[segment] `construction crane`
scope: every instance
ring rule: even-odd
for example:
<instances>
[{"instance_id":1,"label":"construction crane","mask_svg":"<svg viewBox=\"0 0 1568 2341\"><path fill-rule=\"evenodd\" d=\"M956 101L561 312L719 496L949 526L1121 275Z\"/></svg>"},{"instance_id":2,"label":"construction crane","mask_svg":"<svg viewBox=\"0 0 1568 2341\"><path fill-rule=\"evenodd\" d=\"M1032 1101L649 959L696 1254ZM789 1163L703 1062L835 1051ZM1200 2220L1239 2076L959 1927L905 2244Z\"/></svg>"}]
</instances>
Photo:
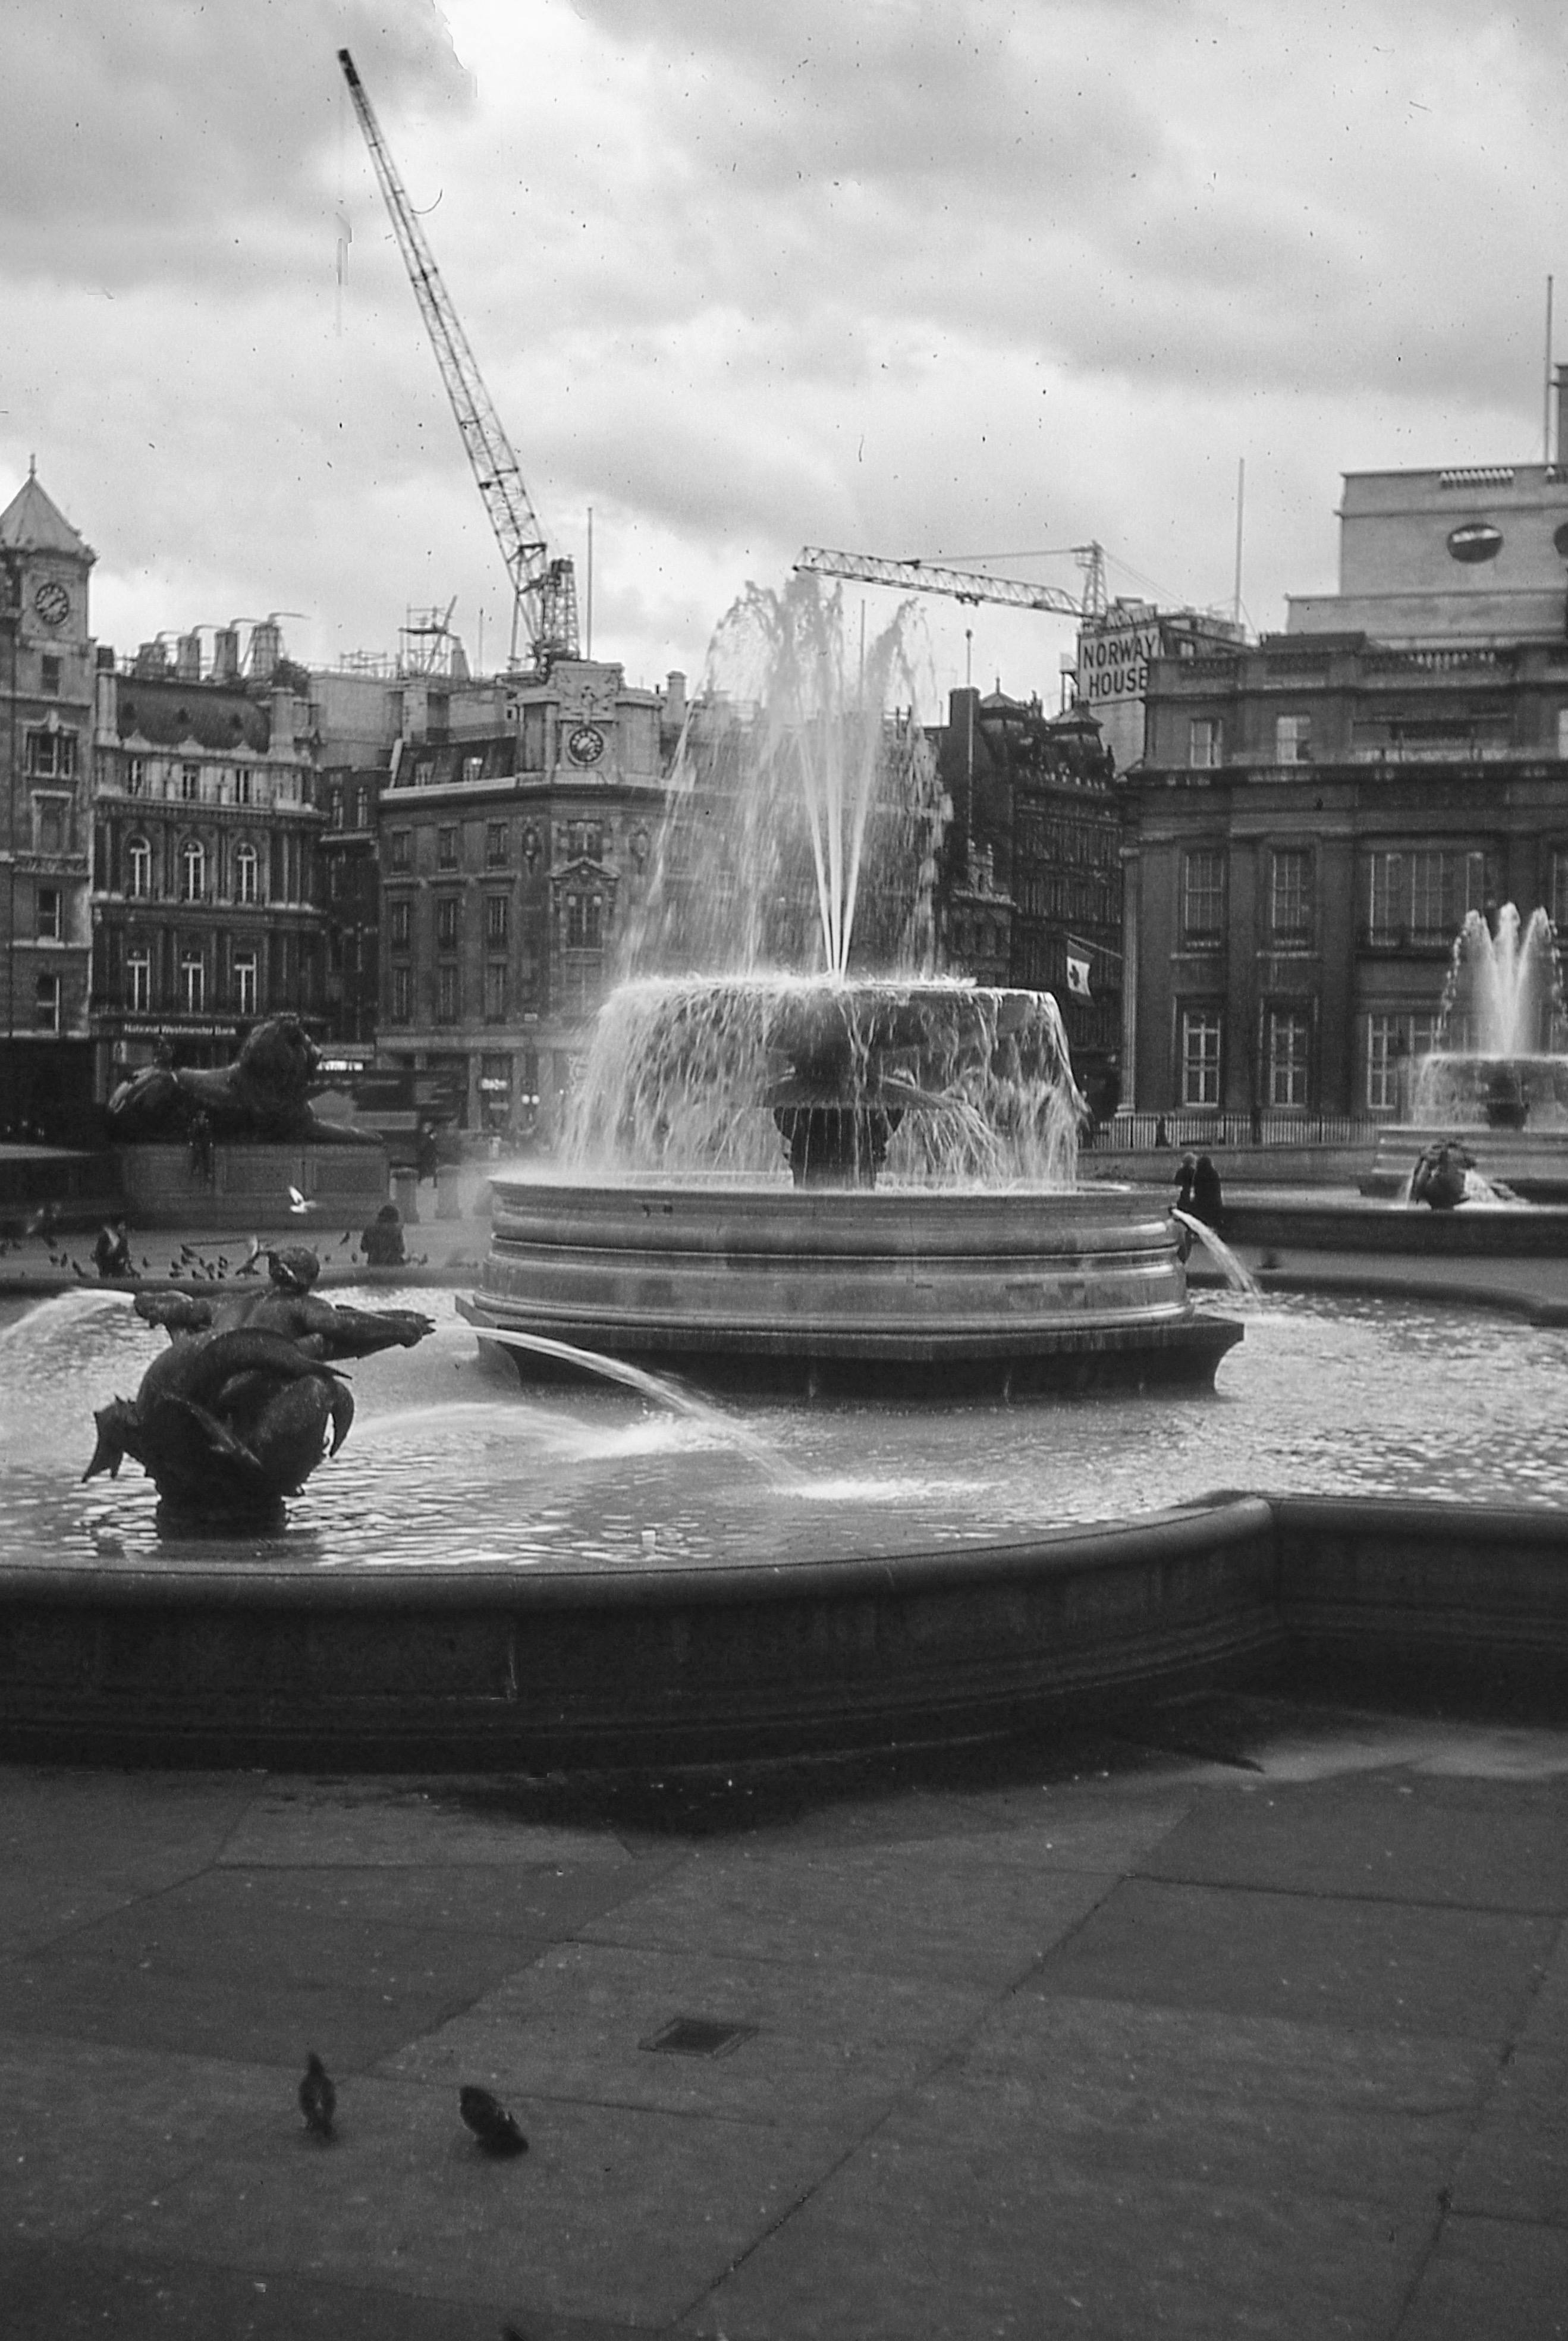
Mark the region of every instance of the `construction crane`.
<instances>
[{"instance_id":1,"label":"construction crane","mask_svg":"<svg viewBox=\"0 0 1568 2341\"><path fill-rule=\"evenodd\" d=\"M806 546L794 564L795 571L948 595L968 603L992 603L1080 618L1103 613L1106 603L1103 547L1096 543L1070 548L1087 573L1081 598L1050 585L995 577L984 573L948 567L920 560L898 561Z\"/></svg>"},{"instance_id":2,"label":"construction crane","mask_svg":"<svg viewBox=\"0 0 1568 2341\"><path fill-rule=\"evenodd\" d=\"M542 673L558 660L580 655L575 574L571 557L551 557L517 462L412 207L408 199L349 51L343 48L338 57L471 464L513 590L511 662L516 666L519 627L525 624L533 662Z\"/></svg>"}]
</instances>

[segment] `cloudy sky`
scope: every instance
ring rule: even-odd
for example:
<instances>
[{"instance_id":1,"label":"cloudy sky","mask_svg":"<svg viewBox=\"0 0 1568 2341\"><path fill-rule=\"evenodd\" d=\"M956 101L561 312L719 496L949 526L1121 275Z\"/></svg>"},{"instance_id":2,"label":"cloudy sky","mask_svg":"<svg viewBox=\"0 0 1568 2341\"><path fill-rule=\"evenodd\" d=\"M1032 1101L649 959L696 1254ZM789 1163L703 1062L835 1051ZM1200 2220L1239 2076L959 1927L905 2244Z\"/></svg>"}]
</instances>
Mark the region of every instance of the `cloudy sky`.
<instances>
[{"instance_id":1,"label":"cloudy sky","mask_svg":"<svg viewBox=\"0 0 1568 2341\"><path fill-rule=\"evenodd\" d=\"M1295 10L1251 0L9 0L0 37L0 502L36 459L42 483L96 549L94 631L122 650L155 633L284 612L290 650L313 661L394 647L409 608L451 603L470 652L493 663L507 624L505 581L334 59L351 46L554 548L583 558L594 513L594 647L640 682L700 666L712 626L749 581L779 585L802 543L959 561L1074 586L1073 545L1103 543L1113 589L1221 607L1233 594L1237 461L1245 461L1245 613L1260 629L1284 624L1285 593L1332 588L1342 470L1540 458L1546 276L1568 335L1568 33L1552 1L1368 0ZM965 678L1053 698L1070 624L928 603L932 691Z\"/></svg>"}]
</instances>

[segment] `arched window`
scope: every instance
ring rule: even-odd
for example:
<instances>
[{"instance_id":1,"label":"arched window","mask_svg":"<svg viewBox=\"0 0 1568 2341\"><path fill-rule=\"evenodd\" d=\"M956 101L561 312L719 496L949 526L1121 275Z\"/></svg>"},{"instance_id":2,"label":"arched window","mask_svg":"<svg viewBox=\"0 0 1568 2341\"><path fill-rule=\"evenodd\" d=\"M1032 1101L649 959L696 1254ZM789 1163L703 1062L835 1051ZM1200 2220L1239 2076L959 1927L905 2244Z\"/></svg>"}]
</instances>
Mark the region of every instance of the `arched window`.
<instances>
[{"instance_id":1,"label":"arched window","mask_svg":"<svg viewBox=\"0 0 1568 2341\"><path fill-rule=\"evenodd\" d=\"M144 836L136 835L129 839L126 848L126 892L130 896L144 898L150 896L152 892L152 851L149 841Z\"/></svg>"},{"instance_id":2,"label":"arched window","mask_svg":"<svg viewBox=\"0 0 1568 2341\"><path fill-rule=\"evenodd\" d=\"M243 843L236 850L234 860L234 899L240 904L254 904L258 900L258 857L253 846Z\"/></svg>"},{"instance_id":3,"label":"arched window","mask_svg":"<svg viewBox=\"0 0 1568 2341\"><path fill-rule=\"evenodd\" d=\"M181 900L194 902L202 899L204 892L205 865L205 850L199 841L191 839L184 842L180 850L181 881Z\"/></svg>"}]
</instances>

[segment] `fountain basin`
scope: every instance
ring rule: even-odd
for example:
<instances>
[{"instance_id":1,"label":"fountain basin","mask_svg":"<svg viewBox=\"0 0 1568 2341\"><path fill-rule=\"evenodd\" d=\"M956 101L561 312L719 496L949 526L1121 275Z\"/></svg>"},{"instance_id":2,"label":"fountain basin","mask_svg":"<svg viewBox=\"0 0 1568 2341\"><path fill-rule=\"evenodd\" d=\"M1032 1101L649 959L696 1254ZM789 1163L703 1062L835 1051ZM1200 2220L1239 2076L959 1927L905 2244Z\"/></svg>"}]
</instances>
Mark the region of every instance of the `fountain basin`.
<instances>
[{"instance_id":1,"label":"fountain basin","mask_svg":"<svg viewBox=\"0 0 1568 2341\"><path fill-rule=\"evenodd\" d=\"M472 1300L459 1306L475 1330L544 1337L725 1388L896 1396L1210 1384L1220 1358L1242 1336L1241 1325L1193 1311L1167 1214L1146 1195L1098 1187L1080 1191L890 1189L827 1191L727 1184L560 1184L501 1179L494 1181L491 1249ZM520 1372L559 1375L561 1362L506 1349Z\"/></svg>"},{"instance_id":2,"label":"fountain basin","mask_svg":"<svg viewBox=\"0 0 1568 2341\"><path fill-rule=\"evenodd\" d=\"M88 1573L9 1565L0 1569L0 1753L14 1759L386 1768L604 1767L756 1758L998 1737L1136 1713L1149 1699L1210 1684L1351 1689L1560 1716L1568 1656L1568 1517L1413 1502L1235 1497L1116 1525L963 1551L916 1549L871 1559L581 1576L419 1569L303 1575L260 1565Z\"/></svg>"}]
</instances>

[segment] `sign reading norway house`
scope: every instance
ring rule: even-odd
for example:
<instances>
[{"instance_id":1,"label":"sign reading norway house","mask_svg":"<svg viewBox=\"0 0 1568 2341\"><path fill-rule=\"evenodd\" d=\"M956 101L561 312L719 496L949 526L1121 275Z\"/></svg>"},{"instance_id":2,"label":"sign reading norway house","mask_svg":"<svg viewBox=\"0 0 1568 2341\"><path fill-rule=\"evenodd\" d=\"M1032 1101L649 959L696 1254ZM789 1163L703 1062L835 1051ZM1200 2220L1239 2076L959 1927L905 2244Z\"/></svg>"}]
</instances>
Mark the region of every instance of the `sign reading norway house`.
<instances>
[{"instance_id":1,"label":"sign reading norway house","mask_svg":"<svg viewBox=\"0 0 1568 2341\"><path fill-rule=\"evenodd\" d=\"M1152 661L1161 656L1195 656L1208 647L1233 644L1244 638L1244 629L1235 621L1191 610L1162 613L1148 603L1122 601L1079 630L1076 679L1077 696L1096 717L1119 772L1141 761L1144 743L1144 707Z\"/></svg>"}]
</instances>

